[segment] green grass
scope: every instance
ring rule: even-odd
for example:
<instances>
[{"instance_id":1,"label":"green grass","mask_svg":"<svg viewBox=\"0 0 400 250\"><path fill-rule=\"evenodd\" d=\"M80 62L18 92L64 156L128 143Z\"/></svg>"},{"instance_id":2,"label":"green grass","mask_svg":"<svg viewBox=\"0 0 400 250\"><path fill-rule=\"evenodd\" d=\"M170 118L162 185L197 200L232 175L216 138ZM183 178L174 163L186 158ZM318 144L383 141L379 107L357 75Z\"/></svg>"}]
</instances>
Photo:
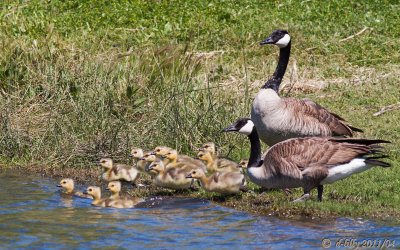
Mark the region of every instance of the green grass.
<instances>
[{"instance_id":1,"label":"green grass","mask_svg":"<svg viewBox=\"0 0 400 250\"><path fill-rule=\"evenodd\" d=\"M273 30L279 28L288 29L293 39L292 55L282 90L282 95L310 98L347 119L352 125L364 129L363 137L388 139L393 143L387 147L393 165L391 169L377 168L326 187L326 201L322 203L291 204L290 200L301 194L299 190L289 198L282 195L280 191L262 194L243 194L242 199L230 198L224 203L247 210L302 214L320 213L324 214L357 215L393 214L400 207L398 165L400 158L398 147L400 140L400 110L395 110L376 117L371 115L385 106L399 102L400 30L396 28L400 20L399 1L365 1L357 2L340 0L323 3L316 1L286 1L285 3L262 1L31 1L3 1L0 10L0 166L49 166L61 172L74 167L84 168L94 166L100 157L110 156L119 161L127 161L130 147L135 146L151 149L158 145L168 145L190 155L202 142L215 141L222 152L237 160L248 157L249 142L243 136L221 134L220 130L239 118L248 116L253 96L275 68L278 51L277 47L261 47L257 44ZM369 28L366 32L345 42L338 41L362 30L365 26ZM200 193L201 197L211 197L207 194Z\"/></svg>"}]
</instances>

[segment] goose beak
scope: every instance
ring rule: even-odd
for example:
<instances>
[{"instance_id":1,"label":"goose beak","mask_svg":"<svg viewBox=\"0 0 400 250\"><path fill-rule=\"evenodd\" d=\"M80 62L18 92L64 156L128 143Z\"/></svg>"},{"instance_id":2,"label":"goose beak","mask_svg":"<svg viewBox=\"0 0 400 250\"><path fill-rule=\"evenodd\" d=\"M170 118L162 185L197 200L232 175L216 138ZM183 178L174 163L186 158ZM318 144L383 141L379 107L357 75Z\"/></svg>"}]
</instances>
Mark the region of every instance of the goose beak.
<instances>
[{"instance_id":1,"label":"goose beak","mask_svg":"<svg viewBox=\"0 0 400 250\"><path fill-rule=\"evenodd\" d=\"M267 38L261 42L260 41L260 45L273 44L274 43L271 37L269 37Z\"/></svg>"},{"instance_id":2,"label":"goose beak","mask_svg":"<svg viewBox=\"0 0 400 250\"><path fill-rule=\"evenodd\" d=\"M57 185L57 187L63 187L61 185Z\"/></svg>"},{"instance_id":3,"label":"goose beak","mask_svg":"<svg viewBox=\"0 0 400 250\"><path fill-rule=\"evenodd\" d=\"M193 175L189 174L185 177L188 178L192 178L192 176Z\"/></svg>"},{"instance_id":4,"label":"goose beak","mask_svg":"<svg viewBox=\"0 0 400 250\"><path fill-rule=\"evenodd\" d=\"M239 130L234 126L236 125L230 125L230 126L222 130L224 131L221 132L234 132Z\"/></svg>"},{"instance_id":5,"label":"goose beak","mask_svg":"<svg viewBox=\"0 0 400 250\"><path fill-rule=\"evenodd\" d=\"M143 158L138 159L141 160L145 160L145 158L141 157Z\"/></svg>"}]
</instances>

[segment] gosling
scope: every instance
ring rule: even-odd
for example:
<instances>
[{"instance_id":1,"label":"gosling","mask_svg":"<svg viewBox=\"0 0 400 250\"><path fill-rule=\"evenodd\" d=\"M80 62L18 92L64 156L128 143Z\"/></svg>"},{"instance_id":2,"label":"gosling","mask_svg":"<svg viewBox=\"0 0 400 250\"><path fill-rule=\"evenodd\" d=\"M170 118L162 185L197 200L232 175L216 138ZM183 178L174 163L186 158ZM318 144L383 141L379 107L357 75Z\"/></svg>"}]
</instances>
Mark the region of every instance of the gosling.
<instances>
[{"instance_id":1,"label":"gosling","mask_svg":"<svg viewBox=\"0 0 400 250\"><path fill-rule=\"evenodd\" d=\"M139 176L139 170L135 167L122 164L114 164L112 159L108 158L104 158L100 160L100 166L102 167L104 171L102 175L103 180L104 180L108 182L116 180L121 180L126 181L135 185L135 182Z\"/></svg>"},{"instance_id":2,"label":"gosling","mask_svg":"<svg viewBox=\"0 0 400 250\"><path fill-rule=\"evenodd\" d=\"M111 200L110 205L111 207L118 208L132 208L137 204L144 201L145 200L140 198L134 197L126 197L128 196L122 197L120 196L121 186L121 182L117 181L113 181L108 184L107 190L111 191L111 196L108 198Z\"/></svg>"},{"instance_id":3,"label":"gosling","mask_svg":"<svg viewBox=\"0 0 400 250\"><path fill-rule=\"evenodd\" d=\"M158 160L151 163L148 170L154 171L158 174L153 178L153 182L156 186L170 189L177 190L187 189L191 187L192 180L186 178L187 172L183 169L172 167L166 169L166 168L161 160Z\"/></svg>"},{"instance_id":4,"label":"gosling","mask_svg":"<svg viewBox=\"0 0 400 250\"><path fill-rule=\"evenodd\" d=\"M110 207L110 203L113 201L110 199L102 199L101 196L101 191L100 187L94 186L89 186L84 194L87 194L93 197L93 200L91 204L94 206L103 207Z\"/></svg>"},{"instance_id":5,"label":"gosling","mask_svg":"<svg viewBox=\"0 0 400 250\"><path fill-rule=\"evenodd\" d=\"M74 183L73 179L67 178L63 179L62 179L57 186L58 187L62 187L63 191L64 194L77 196L78 197L89 199L92 199L92 196L85 194L79 191L75 191L74 188Z\"/></svg>"},{"instance_id":6,"label":"gosling","mask_svg":"<svg viewBox=\"0 0 400 250\"><path fill-rule=\"evenodd\" d=\"M224 172L217 172L208 177L206 175L202 169L197 169L190 171L192 172L185 177L189 179L193 178L200 180L202 186L206 191L211 192L216 192L222 194L235 194L241 191L248 191L245 187L246 183L244 175L240 173Z\"/></svg>"},{"instance_id":7,"label":"gosling","mask_svg":"<svg viewBox=\"0 0 400 250\"><path fill-rule=\"evenodd\" d=\"M206 165L208 171L213 172L239 172L239 174L242 170L239 164L233 161L227 159L221 158L216 157L216 156L211 154L211 152L207 151L200 151L197 156L199 159L204 161Z\"/></svg>"}]
</instances>

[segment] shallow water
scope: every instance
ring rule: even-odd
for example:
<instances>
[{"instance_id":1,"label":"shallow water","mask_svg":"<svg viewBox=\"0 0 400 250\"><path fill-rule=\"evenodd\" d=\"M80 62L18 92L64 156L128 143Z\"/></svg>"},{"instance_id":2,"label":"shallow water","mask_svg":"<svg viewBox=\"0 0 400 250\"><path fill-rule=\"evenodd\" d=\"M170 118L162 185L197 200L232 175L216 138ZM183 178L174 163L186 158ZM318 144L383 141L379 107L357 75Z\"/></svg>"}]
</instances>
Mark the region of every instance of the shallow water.
<instances>
[{"instance_id":1,"label":"shallow water","mask_svg":"<svg viewBox=\"0 0 400 250\"><path fill-rule=\"evenodd\" d=\"M55 180L33 177L23 178L19 175L12 176L8 173L0 173L0 249L17 248L56 249L99 248L103 249L128 248L147 248L170 249L174 248L197 249L201 248L218 249L312 248L321 247L321 239L330 239L332 249L339 239L356 239L360 242L364 239L376 240L376 247L379 240L389 239L388 245L400 247L400 225L392 225L364 220L357 220L342 218L325 222L318 222L310 219L298 220L284 220L273 217L256 216L216 205L206 201L191 199L169 200L151 208L121 209L91 207L89 199L61 197Z\"/></svg>"}]
</instances>

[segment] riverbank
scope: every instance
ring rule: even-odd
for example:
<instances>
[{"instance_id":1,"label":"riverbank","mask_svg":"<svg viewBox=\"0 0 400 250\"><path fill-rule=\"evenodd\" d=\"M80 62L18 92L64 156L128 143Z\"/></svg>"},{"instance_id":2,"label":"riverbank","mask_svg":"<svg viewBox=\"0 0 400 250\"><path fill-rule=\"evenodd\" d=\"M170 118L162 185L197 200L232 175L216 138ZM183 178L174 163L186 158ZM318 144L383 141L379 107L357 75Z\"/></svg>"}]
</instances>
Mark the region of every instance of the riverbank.
<instances>
[{"instance_id":1,"label":"riverbank","mask_svg":"<svg viewBox=\"0 0 400 250\"><path fill-rule=\"evenodd\" d=\"M342 217L370 219L391 222L400 222L400 211L395 207L391 207L361 198L361 194L352 196L339 193L337 187L333 185L326 185L325 190L324 199L322 203L316 201L316 190L312 192L313 196L312 200L302 203L293 203L292 200L301 196L302 192L300 189L292 190L292 194L286 195L283 191L279 190L263 191L258 187L253 184L249 184L250 192L224 197L214 193L207 193L203 190L193 191L176 191L155 187L147 176L141 176L137 183L151 184L148 187L134 188L124 185L124 191L134 196L141 197L164 196L187 197L205 199L209 200L214 203L227 207L250 213L255 215L274 216L281 218L307 218L315 220L327 220ZM90 168L59 168L32 166L23 168L19 167L11 168L18 172L30 173L59 180L62 178L72 178L79 184L84 186L95 185L105 188L107 184L99 179L101 171L99 167L94 166Z\"/></svg>"},{"instance_id":2,"label":"riverbank","mask_svg":"<svg viewBox=\"0 0 400 250\"><path fill-rule=\"evenodd\" d=\"M184 154L193 155L197 148L205 142L212 141L219 147L219 153L237 161L249 157L249 143L245 136L221 133L222 129L241 117L248 117L253 97L275 69L279 49L274 46L259 46L258 43L276 29L288 29L292 38L291 58L280 91L281 96L311 99L347 120L352 126L363 129L364 133L355 135L362 138L391 140L391 144L385 146L392 167L387 169L375 168L326 187L324 203L311 202L296 204L289 202L302 194L300 190L287 197L279 190L260 194L244 194L221 201L216 197L202 192L186 194L207 198L246 211L283 216L329 216L396 217L400 206L400 130L398 124L400 120L399 97L400 31L392 29L400 23L399 3L383 3L371 0L354 3L343 0L325 2L311 1L268 2L264 1L112 1L108 2L88 1L45 1L33 0L22 3L8 0L0 9L0 166L21 166L22 171L36 171L47 176L69 176L84 181L95 182L98 174L95 166L100 158L111 157L117 162L129 163L128 157L131 147L153 149L159 145L169 146ZM159 191L147 190L141 195L150 195Z\"/></svg>"}]
</instances>

